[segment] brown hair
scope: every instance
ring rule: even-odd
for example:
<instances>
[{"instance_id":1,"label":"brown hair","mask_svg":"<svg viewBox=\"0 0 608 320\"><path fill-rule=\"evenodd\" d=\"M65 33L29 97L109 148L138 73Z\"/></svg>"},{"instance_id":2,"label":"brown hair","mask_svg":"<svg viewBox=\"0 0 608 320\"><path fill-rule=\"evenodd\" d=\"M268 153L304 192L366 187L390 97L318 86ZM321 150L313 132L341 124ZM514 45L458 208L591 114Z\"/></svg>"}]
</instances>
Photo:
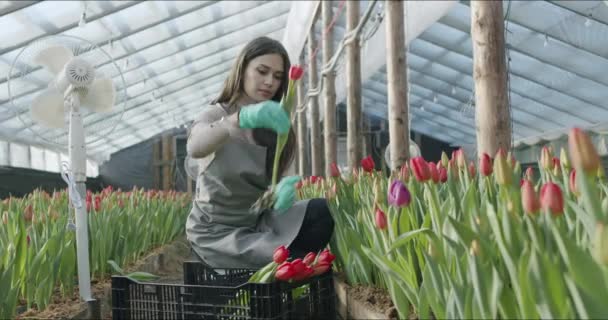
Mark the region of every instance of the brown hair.
<instances>
[{"instance_id":1,"label":"brown hair","mask_svg":"<svg viewBox=\"0 0 608 320\"><path fill-rule=\"evenodd\" d=\"M250 61L259 56L270 54L279 54L282 58L284 71L282 77L280 86L272 100L279 102L287 89L290 64L289 56L281 43L273 39L266 37L258 37L249 42L243 49L237 57L224 83L223 88L220 94L212 103L222 103L232 107L244 93L244 85L243 81L245 71ZM276 150L276 140L277 136L275 132L271 130L263 128L257 128L253 130L253 137L257 144L267 147L266 164L266 173L270 180L272 174L272 167ZM283 150L279 163L279 174L284 175L287 168L293 160L296 140L293 128L289 129L288 140Z\"/></svg>"}]
</instances>

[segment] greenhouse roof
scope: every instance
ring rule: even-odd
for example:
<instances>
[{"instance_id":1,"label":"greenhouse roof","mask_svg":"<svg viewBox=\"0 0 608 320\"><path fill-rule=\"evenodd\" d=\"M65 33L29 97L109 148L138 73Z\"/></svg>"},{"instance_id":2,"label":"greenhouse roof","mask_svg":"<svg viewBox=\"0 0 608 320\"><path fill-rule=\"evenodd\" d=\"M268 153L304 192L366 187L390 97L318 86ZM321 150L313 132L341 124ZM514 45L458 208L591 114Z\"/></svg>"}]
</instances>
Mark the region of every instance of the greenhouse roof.
<instances>
[{"instance_id":1,"label":"greenhouse roof","mask_svg":"<svg viewBox=\"0 0 608 320\"><path fill-rule=\"evenodd\" d=\"M126 96L119 96L119 110L126 110L122 115L94 116L85 121L90 137L87 149L90 157L99 160L108 159L110 154L170 129L186 124L194 118L207 101L216 95L239 49L253 37L265 35L283 41L294 60L298 57L303 47L317 2L256 1L5 1L0 3L0 99L0 139L15 142L63 150L65 146L52 144L36 135L22 119L28 110L15 108L10 101L7 78L13 61L28 43L48 35L60 34L79 37L97 45L111 55L122 73L126 87ZM508 47L513 136L516 147L560 136L569 127L596 128L608 123L608 76L608 4L600 1L504 1ZM411 39L408 48L410 114L412 129L452 144L474 149L475 139L472 45L470 35L470 9L467 1L406 1L406 38ZM367 114L387 118L387 107L383 11L382 2L378 0L362 33L363 109ZM12 81L11 91L24 106L47 86L49 77L34 69L24 81ZM338 48L345 33L345 13L343 1L333 1L334 13L338 16L333 28L334 48ZM339 102L344 101L343 59L338 65L337 93ZM318 42L324 30L318 18L315 27ZM360 1L361 17L372 2ZM55 141L68 141L64 134L55 134ZM115 79L121 79L120 74L110 72ZM322 66L319 53L317 66Z\"/></svg>"}]
</instances>

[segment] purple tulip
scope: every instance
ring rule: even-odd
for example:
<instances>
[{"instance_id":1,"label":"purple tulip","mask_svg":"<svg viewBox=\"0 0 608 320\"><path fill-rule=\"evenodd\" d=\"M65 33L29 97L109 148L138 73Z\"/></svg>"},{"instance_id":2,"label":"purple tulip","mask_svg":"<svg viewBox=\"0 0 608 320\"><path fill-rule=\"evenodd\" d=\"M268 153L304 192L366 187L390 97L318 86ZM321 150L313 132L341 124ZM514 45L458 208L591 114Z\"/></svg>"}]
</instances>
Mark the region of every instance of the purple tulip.
<instances>
[{"instance_id":1,"label":"purple tulip","mask_svg":"<svg viewBox=\"0 0 608 320\"><path fill-rule=\"evenodd\" d=\"M408 206L411 201L411 197L410 193L406 187L401 181L397 179L392 182L390 188L389 187L388 200L389 204L397 207L401 207Z\"/></svg>"}]
</instances>

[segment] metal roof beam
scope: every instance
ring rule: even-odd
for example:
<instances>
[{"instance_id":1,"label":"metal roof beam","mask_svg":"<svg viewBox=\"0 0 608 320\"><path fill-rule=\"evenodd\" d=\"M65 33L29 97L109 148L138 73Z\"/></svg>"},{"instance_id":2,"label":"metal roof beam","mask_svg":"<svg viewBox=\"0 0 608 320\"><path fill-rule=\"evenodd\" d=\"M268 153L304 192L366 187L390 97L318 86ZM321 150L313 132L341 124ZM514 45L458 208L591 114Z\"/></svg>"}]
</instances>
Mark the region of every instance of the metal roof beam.
<instances>
[{"instance_id":1,"label":"metal roof beam","mask_svg":"<svg viewBox=\"0 0 608 320\"><path fill-rule=\"evenodd\" d=\"M275 26L269 33L274 32L283 28L283 26L276 27L274 20L280 20L287 14L282 14L268 20L241 26L232 31L218 35L216 35L208 39L203 39L200 41L183 48L176 52L170 52L158 58L146 62L146 63L132 67L128 70L125 70L121 72L123 76L162 60L174 57L177 54L184 54L189 50L194 48L208 46L212 40L213 41L242 32L244 32L250 28L254 28L259 27L260 24L267 24L271 26ZM163 40L158 41L132 52L128 52L118 57L113 58L113 61L105 62L95 66L96 69L104 66L111 62L116 62L122 59L126 59L147 49L173 41L186 34L202 27L213 24L212 23L193 28L173 37L169 37ZM20 98L38 91L45 88L44 86L39 87L39 88L18 94L15 99ZM215 23L243 13L243 11L239 11L239 13L225 17L215 22ZM0 79L0 85L4 84L8 78ZM31 70L34 72L41 69L41 67L37 67ZM112 79L116 79L120 74L112 75ZM0 102L0 104L8 103L8 99ZM261 6L252 10L260 10Z\"/></svg>"}]
</instances>

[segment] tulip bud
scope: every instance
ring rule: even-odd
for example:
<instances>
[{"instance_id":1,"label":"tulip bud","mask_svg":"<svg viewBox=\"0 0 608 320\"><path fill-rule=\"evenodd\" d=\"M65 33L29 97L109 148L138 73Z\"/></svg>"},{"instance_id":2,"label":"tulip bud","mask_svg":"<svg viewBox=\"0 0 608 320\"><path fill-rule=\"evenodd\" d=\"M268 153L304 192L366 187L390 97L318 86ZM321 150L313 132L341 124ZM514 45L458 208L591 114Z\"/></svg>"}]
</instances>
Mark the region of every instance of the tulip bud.
<instances>
[{"instance_id":1,"label":"tulip bud","mask_svg":"<svg viewBox=\"0 0 608 320\"><path fill-rule=\"evenodd\" d=\"M326 263L330 264L334 261L335 257L328 249L324 249L319 255L317 261L317 263Z\"/></svg>"},{"instance_id":2,"label":"tulip bud","mask_svg":"<svg viewBox=\"0 0 608 320\"><path fill-rule=\"evenodd\" d=\"M521 189L521 196L522 206L525 212L529 214L533 214L538 212L541 206L539 199L536 193L532 184L529 180L524 180Z\"/></svg>"},{"instance_id":3,"label":"tulip bud","mask_svg":"<svg viewBox=\"0 0 608 320\"><path fill-rule=\"evenodd\" d=\"M493 170L492 165L492 161L490 157L487 153L483 153L480 157L479 162L480 173L485 177L491 175Z\"/></svg>"},{"instance_id":4,"label":"tulip bud","mask_svg":"<svg viewBox=\"0 0 608 320\"><path fill-rule=\"evenodd\" d=\"M290 280L295 274L295 272L290 262L285 262L277 268L277 270L275 274L275 279L279 280L286 281Z\"/></svg>"},{"instance_id":5,"label":"tulip bud","mask_svg":"<svg viewBox=\"0 0 608 320\"><path fill-rule=\"evenodd\" d=\"M552 159L553 157L550 150L546 145L542 149L541 154L541 158L540 163L541 161L541 167L545 169L546 170L552 170L553 168L553 163Z\"/></svg>"},{"instance_id":6,"label":"tulip bud","mask_svg":"<svg viewBox=\"0 0 608 320\"><path fill-rule=\"evenodd\" d=\"M427 163L429 168L430 176L433 182L436 184L439 182L439 173L436 166L433 162L429 162Z\"/></svg>"},{"instance_id":7,"label":"tulip bud","mask_svg":"<svg viewBox=\"0 0 608 320\"><path fill-rule=\"evenodd\" d=\"M571 173L570 171L569 182L569 186L570 190L574 195L578 197L580 194L580 193L577 187L576 180L576 169L572 169Z\"/></svg>"},{"instance_id":8,"label":"tulip bud","mask_svg":"<svg viewBox=\"0 0 608 320\"><path fill-rule=\"evenodd\" d=\"M330 165L330 171L331 177L339 177L341 176L340 171L336 163L334 162L333 161Z\"/></svg>"},{"instance_id":9,"label":"tulip bud","mask_svg":"<svg viewBox=\"0 0 608 320\"><path fill-rule=\"evenodd\" d=\"M289 79L292 80L300 80L303 74L303 68L299 65L293 65L290 67L289 74Z\"/></svg>"},{"instance_id":10,"label":"tulip bud","mask_svg":"<svg viewBox=\"0 0 608 320\"><path fill-rule=\"evenodd\" d=\"M560 148L560 161L564 168L564 169L569 170L571 169L570 162L567 155L566 151L564 148Z\"/></svg>"},{"instance_id":11,"label":"tulip bud","mask_svg":"<svg viewBox=\"0 0 608 320\"><path fill-rule=\"evenodd\" d=\"M316 257L316 254L313 252L309 252L305 257L303 260L303 261L305 264L310 266L314 261Z\"/></svg>"},{"instance_id":12,"label":"tulip bud","mask_svg":"<svg viewBox=\"0 0 608 320\"><path fill-rule=\"evenodd\" d=\"M553 161L553 173L555 176L559 176L561 174L561 170L560 161L557 157L554 157L552 161Z\"/></svg>"},{"instance_id":13,"label":"tulip bud","mask_svg":"<svg viewBox=\"0 0 608 320\"><path fill-rule=\"evenodd\" d=\"M377 208L375 214L375 219L376 227L381 230L385 230L387 226L387 219L385 214L381 209Z\"/></svg>"},{"instance_id":14,"label":"tulip bud","mask_svg":"<svg viewBox=\"0 0 608 320\"><path fill-rule=\"evenodd\" d=\"M481 252L481 248L479 243L477 239L473 239L471 243L470 249L469 251L472 256L479 256Z\"/></svg>"},{"instance_id":15,"label":"tulip bud","mask_svg":"<svg viewBox=\"0 0 608 320\"><path fill-rule=\"evenodd\" d=\"M2 220L3 224L8 224L8 212L6 211L4 211L2 216Z\"/></svg>"},{"instance_id":16,"label":"tulip bud","mask_svg":"<svg viewBox=\"0 0 608 320\"><path fill-rule=\"evenodd\" d=\"M455 181L458 181L459 177L459 173L453 160L450 160L448 163L448 169L447 167L448 176Z\"/></svg>"},{"instance_id":17,"label":"tulip bud","mask_svg":"<svg viewBox=\"0 0 608 320\"><path fill-rule=\"evenodd\" d=\"M275 249L273 256L273 261L278 264L285 262L289 255L289 250L283 245Z\"/></svg>"},{"instance_id":18,"label":"tulip bud","mask_svg":"<svg viewBox=\"0 0 608 320\"><path fill-rule=\"evenodd\" d=\"M399 180L393 180L389 189L388 198L388 203L396 207L403 207L408 206L411 200L411 195L409 191L405 185Z\"/></svg>"},{"instance_id":19,"label":"tulip bud","mask_svg":"<svg viewBox=\"0 0 608 320\"><path fill-rule=\"evenodd\" d=\"M519 161L515 161L515 163L513 167L513 173L517 176L521 176L521 165Z\"/></svg>"},{"instance_id":20,"label":"tulip bud","mask_svg":"<svg viewBox=\"0 0 608 320\"><path fill-rule=\"evenodd\" d=\"M23 215L24 220L27 222L31 222L33 218L33 209L32 204L28 204L25 209Z\"/></svg>"},{"instance_id":21,"label":"tulip bud","mask_svg":"<svg viewBox=\"0 0 608 320\"><path fill-rule=\"evenodd\" d=\"M361 166L365 172L372 173L375 168L375 164L373 159L370 155L361 160Z\"/></svg>"},{"instance_id":22,"label":"tulip bud","mask_svg":"<svg viewBox=\"0 0 608 320\"><path fill-rule=\"evenodd\" d=\"M494 161L494 169L496 182L500 185L508 185L512 183L512 172L509 167L506 159L504 155L500 152L498 152Z\"/></svg>"},{"instance_id":23,"label":"tulip bud","mask_svg":"<svg viewBox=\"0 0 608 320\"><path fill-rule=\"evenodd\" d=\"M592 253L597 262L605 266L608 266L608 230L606 230L606 225L602 222L597 222L595 230L593 237L592 248Z\"/></svg>"},{"instance_id":24,"label":"tulip bud","mask_svg":"<svg viewBox=\"0 0 608 320\"><path fill-rule=\"evenodd\" d=\"M456 158L457 166L462 170L466 169L467 165L467 161L466 156L463 149L461 148L462 149L458 149L455 154L456 156Z\"/></svg>"},{"instance_id":25,"label":"tulip bud","mask_svg":"<svg viewBox=\"0 0 608 320\"><path fill-rule=\"evenodd\" d=\"M552 182L548 182L542 186L540 196L540 201L542 209L546 211L548 210L555 216L563 215L564 203L562 192L558 185Z\"/></svg>"},{"instance_id":26,"label":"tulip bud","mask_svg":"<svg viewBox=\"0 0 608 320\"><path fill-rule=\"evenodd\" d=\"M526 169L525 176L526 174L526 179L532 182L533 182L534 178L534 172L531 166Z\"/></svg>"},{"instance_id":27,"label":"tulip bud","mask_svg":"<svg viewBox=\"0 0 608 320\"><path fill-rule=\"evenodd\" d=\"M328 271L331 267L331 264L329 263L317 263L312 267L314 271L313 274L313 276L315 276L323 274Z\"/></svg>"},{"instance_id":28,"label":"tulip bud","mask_svg":"<svg viewBox=\"0 0 608 320\"><path fill-rule=\"evenodd\" d=\"M441 156L441 162L443 166L447 168L449 160L448 155L444 152L446 151L442 151Z\"/></svg>"},{"instance_id":29,"label":"tulip bud","mask_svg":"<svg viewBox=\"0 0 608 320\"><path fill-rule=\"evenodd\" d=\"M448 180L448 176L447 169L442 167L442 168L439 169L439 178L442 183L444 183Z\"/></svg>"},{"instance_id":30,"label":"tulip bud","mask_svg":"<svg viewBox=\"0 0 608 320\"><path fill-rule=\"evenodd\" d=\"M411 159L410 160L410 166L416 178L419 182L424 182L430 179L431 175L428 165L424 159L425 158L419 157L415 157Z\"/></svg>"},{"instance_id":31,"label":"tulip bud","mask_svg":"<svg viewBox=\"0 0 608 320\"><path fill-rule=\"evenodd\" d=\"M474 177L476 175L476 171L475 164L474 165L473 161L470 161L468 168L470 177Z\"/></svg>"},{"instance_id":32,"label":"tulip bud","mask_svg":"<svg viewBox=\"0 0 608 320\"><path fill-rule=\"evenodd\" d=\"M574 168L583 170L589 174L596 174L598 169L600 166L600 159L597 151L591 141L590 137L578 128L572 128L569 134L568 140L571 160Z\"/></svg>"}]
</instances>

